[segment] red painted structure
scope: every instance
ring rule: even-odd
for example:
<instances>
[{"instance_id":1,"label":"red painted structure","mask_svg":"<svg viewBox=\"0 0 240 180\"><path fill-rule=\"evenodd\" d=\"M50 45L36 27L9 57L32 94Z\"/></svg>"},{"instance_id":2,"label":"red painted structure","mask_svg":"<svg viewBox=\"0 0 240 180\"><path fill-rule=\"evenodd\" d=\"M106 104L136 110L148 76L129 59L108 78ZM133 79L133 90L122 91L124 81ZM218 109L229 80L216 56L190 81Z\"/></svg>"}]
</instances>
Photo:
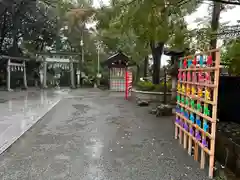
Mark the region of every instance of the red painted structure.
<instances>
[{"instance_id":1,"label":"red painted structure","mask_svg":"<svg viewBox=\"0 0 240 180\"><path fill-rule=\"evenodd\" d=\"M133 66L135 64L130 64L129 62L129 58L123 53L120 50L118 53L113 55L107 59L104 63L101 64L104 66L108 66L109 74L109 90L117 92L124 92L126 100L128 98L131 90L132 82L132 74L128 69L129 66ZM128 79L128 81L125 80Z\"/></svg>"},{"instance_id":2,"label":"red painted structure","mask_svg":"<svg viewBox=\"0 0 240 180\"><path fill-rule=\"evenodd\" d=\"M131 95L132 85L132 72L130 71L126 71L125 74L125 99L128 100L128 99Z\"/></svg>"}]
</instances>

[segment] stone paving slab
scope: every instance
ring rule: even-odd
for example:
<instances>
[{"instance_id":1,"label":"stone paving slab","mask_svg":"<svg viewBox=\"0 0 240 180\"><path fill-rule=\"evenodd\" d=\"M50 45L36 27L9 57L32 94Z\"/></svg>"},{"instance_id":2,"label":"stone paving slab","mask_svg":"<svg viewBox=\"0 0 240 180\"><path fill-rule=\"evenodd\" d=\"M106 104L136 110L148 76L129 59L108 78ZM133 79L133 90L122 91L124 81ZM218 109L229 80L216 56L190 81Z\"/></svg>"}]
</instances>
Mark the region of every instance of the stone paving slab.
<instances>
[{"instance_id":1,"label":"stone paving slab","mask_svg":"<svg viewBox=\"0 0 240 180\"><path fill-rule=\"evenodd\" d=\"M6 102L0 104L0 115L1 113L0 120L0 154L2 153L13 143L30 128L42 117L58 103L62 98L68 94L68 90L60 90L56 91L50 90L43 91L39 90L35 90L31 89L33 90L18 92L0 92L0 99L6 99Z\"/></svg>"}]
</instances>

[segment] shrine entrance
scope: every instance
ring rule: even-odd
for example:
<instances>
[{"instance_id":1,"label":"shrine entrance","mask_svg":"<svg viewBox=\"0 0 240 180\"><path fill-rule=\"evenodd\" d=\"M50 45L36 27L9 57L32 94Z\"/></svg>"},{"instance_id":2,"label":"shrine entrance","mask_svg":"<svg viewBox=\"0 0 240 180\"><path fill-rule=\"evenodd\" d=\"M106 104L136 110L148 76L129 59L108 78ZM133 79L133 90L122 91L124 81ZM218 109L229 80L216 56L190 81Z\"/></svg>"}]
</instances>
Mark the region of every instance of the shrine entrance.
<instances>
[{"instance_id":1,"label":"shrine entrance","mask_svg":"<svg viewBox=\"0 0 240 180\"><path fill-rule=\"evenodd\" d=\"M109 72L109 88L111 91L120 92L125 92L125 95L124 95L126 99L131 95L132 85L132 73L130 69L129 70L130 63L129 65L129 58L124 54L120 51L107 59L103 64L103 65L108 66ZM130 64L132 65L134 65L135 64Z\"/></svg>"},{"instance_id":2,"label":"shrine entrance","mask_svg":"<svg viewBox=\"0 0 240 180\"><path fill-rule=\"evenodd\" d=\"M112 91L124 92L125 90L125 76L127 69L129 58L121 52L120 52L116 54L115 54L107 59L103 64L104 65L108 66L109 72L109 89Z\"/></svg>"},{"instance_id":3,"label":"shrine entrance","mask_svg":"<svg viewBox=\"0 0 240 180\"><path fill-rule=\"evenodd\" d=\"M26 61L30 60L29 59L20 57L16 57L6 56L2 55L4 56L0 56L0 65L1 63L0 70L0 85L2 88L6 90L11 91L16 88L27 89L27 85L26 68Z\"/></svg>"},{"instance_id":4,"label":"shrine entrance","mask_svg":"<svg viewBox=\"0 0 240 180\"><path fill-rule=\"evenodd\" d=\"M37 56L37 61L41 61L41 67L39 71L40 77L40 83L43 88L51 87L70 86L71 88L75 88L76 86L76 79L77 65L78 61L73 58L78 58L76 57L80 55L76 53L52 52L50 53L38 53Z\"/></svg>"}]
</instances>

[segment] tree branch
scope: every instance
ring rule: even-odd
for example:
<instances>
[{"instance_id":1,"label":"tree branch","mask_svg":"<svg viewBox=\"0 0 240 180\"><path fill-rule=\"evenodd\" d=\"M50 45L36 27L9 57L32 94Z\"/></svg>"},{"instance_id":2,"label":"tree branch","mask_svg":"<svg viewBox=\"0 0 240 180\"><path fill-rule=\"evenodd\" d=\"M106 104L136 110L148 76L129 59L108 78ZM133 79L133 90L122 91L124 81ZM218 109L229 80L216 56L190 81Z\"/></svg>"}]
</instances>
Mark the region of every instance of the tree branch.
<instances>
[{"instance_id":1,"label":"tree branch","mask_svg":"<svg viewBox=\"0 0 240 180\"><path fill-rule=\"evenodd\" d=\"M240 2L236 2L229 0L231 1L223 0L207 0L213 2L218 2L223 4L236 5L240 5Z\"/></svg>"},{"instance_id":2,"label":"tree branch","mask_svg":"<svg viewBox=\"0 0 240 180\"><path fill-rule=\"evenodd\" d=\"M126 6L128 6L136 2L138 0L132 0L129 2L125 3L121 5L120 4L120 8L122 8Z\"/></svg>"}]
</instances>

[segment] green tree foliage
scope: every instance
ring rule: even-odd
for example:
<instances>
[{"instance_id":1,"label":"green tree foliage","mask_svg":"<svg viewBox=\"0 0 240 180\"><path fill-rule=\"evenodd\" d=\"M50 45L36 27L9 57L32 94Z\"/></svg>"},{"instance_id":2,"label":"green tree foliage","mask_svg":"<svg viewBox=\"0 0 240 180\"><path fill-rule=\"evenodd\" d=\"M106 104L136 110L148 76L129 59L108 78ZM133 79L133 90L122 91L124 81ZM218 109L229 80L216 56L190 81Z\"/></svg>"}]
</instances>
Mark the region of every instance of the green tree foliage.
<instances>
[{"instance_id":1,"label":"green tree foliage","mask_svg":"<svg viewBox=\"0 0 240 180\"><path fill-rule=\"evenodd\" d=\"M93 2L89 1L81 0L83 1L78 1L75 5L73 9L72 9L66 13L67 25L69 28L67 33L66 34L67 38L71 45L72 49L73 49L81 53L83 49L84 51L84 64L82 64L82 69L83 67L84 72L91 76L95 76L97 72L97 47L96 43L97 41L96 32L92 29L87 29L86 24L93 21L92 20L93 16L95 15L96 11L95 9L91 7L91 3ZM81 46L81 40L83 44L83 47ZM79 58L80 62L82 61Z\"/></svg>"},{"instance_id":2,"label":"green tree foliage","mask_svg":"<svg viewBox=\"0 0 240 180\"><path fill-rule=\"evenodd\" d=\"M97 28L99 41L101 41L104 45L104 50L110 57L110 55L115 53L119 50L123 51L126 54L130 57L131 64L135 64L136 65L136 69L135 70L138 77L140 72L140 67L143 66L144 61L144 57L148 55L149 54L149 50L147 44L149 42L143 41L138 38L138 37L132 29L123 29L122 26L121 18L122 14L118 14L118 8L115 6L111 6L109 7L102 7L97 13L95 17L97 21Z\"/></svg>"},{"instance_id":3,"label":"green tree foliage","mask_svg":"<svg viewBox=\"0 0 240 180\"><path fill-rule=\"evenodd\" d=\"M195 21L196 24L197 22L197 28L190 31L189 32L189 38L190 36L192 40L191 45L192 49L204 51L204 50L208 50L210 48L210 44L209 43L213 40L217 38L218 39L219 37L215 35L223 28L228 24L228 22L220 23L218 18L216 17L218 16L215 17L213 23L212 21L213 9L215 4L212 0L212 2L206 3L208 4L207 8L208 8L207 14L203 14L205 15L202 17L197 18ZM220 13L233 9L236 6L226 4L224 3L225 4L220 4L220 10L219 8ZM213 43L212 41L213 45L215 42Z\"/></svg>"},{"instance_id":4,"label":"green tree foliage","mask_svg":"<svg viewBox=\"0 0 240 180\"><path fill-rule=\"evenodd\" d=\"M11 2L1 1L0 5L1 9L2 15L0 19L0 52L3 53L7 53L8 49L12 47L16 48L25 41L29 45L25 45L32 50L38 50L42 49L45 44L51 44L55 37L56 32L56 17L54 13L53 8L49 6L43 2L39 1L23 0L12 0Z\"/></svg>"},{"instance_id":5,"label":"green tree foliage","mask_svg":"<svg viewBox=\"0 0 240 180\"><path fill-rule=\"evenodd\" d=\"M115 44L120 44L123 42L125 34L130 34L133 44L134 54L142 57L137 59L143 60L144 56L141 54L148 54L150 48L153 56L154 67L153 69L155 78L153 78L154 83L158 83L159 81L160 60L164 44L169 43L172 47L184 49L189 44L187 40L185 31L187 31L186 24L184 20L185 15L194 11L198 4L197 1L193 0L179 4L180 1L174 0L160 1L138 0L112 0L110 8L103 8L102 14L99 15L100 21L98 25L99 29L103 30L103 33L107 34L105 39L112 50ZM116 33L111 36L112 30ZM109 38L112 36L116 38ZM123 45L126 45L125 41Z\"/></svg>"},{"instance_id":6,"label":"green tree foliage","mask_svg":"<svg viewBox=\"0 0 240 180\"><path fill-rule=\"evenodd\" d=\"M229 69L229 73L232 75L240 75L240 39L238 38L236 39L229 41L231 42L226 43L225 47L225 51L223 51L221 57L222 55L221 60Z\"/></svg>"}]
</instances>

